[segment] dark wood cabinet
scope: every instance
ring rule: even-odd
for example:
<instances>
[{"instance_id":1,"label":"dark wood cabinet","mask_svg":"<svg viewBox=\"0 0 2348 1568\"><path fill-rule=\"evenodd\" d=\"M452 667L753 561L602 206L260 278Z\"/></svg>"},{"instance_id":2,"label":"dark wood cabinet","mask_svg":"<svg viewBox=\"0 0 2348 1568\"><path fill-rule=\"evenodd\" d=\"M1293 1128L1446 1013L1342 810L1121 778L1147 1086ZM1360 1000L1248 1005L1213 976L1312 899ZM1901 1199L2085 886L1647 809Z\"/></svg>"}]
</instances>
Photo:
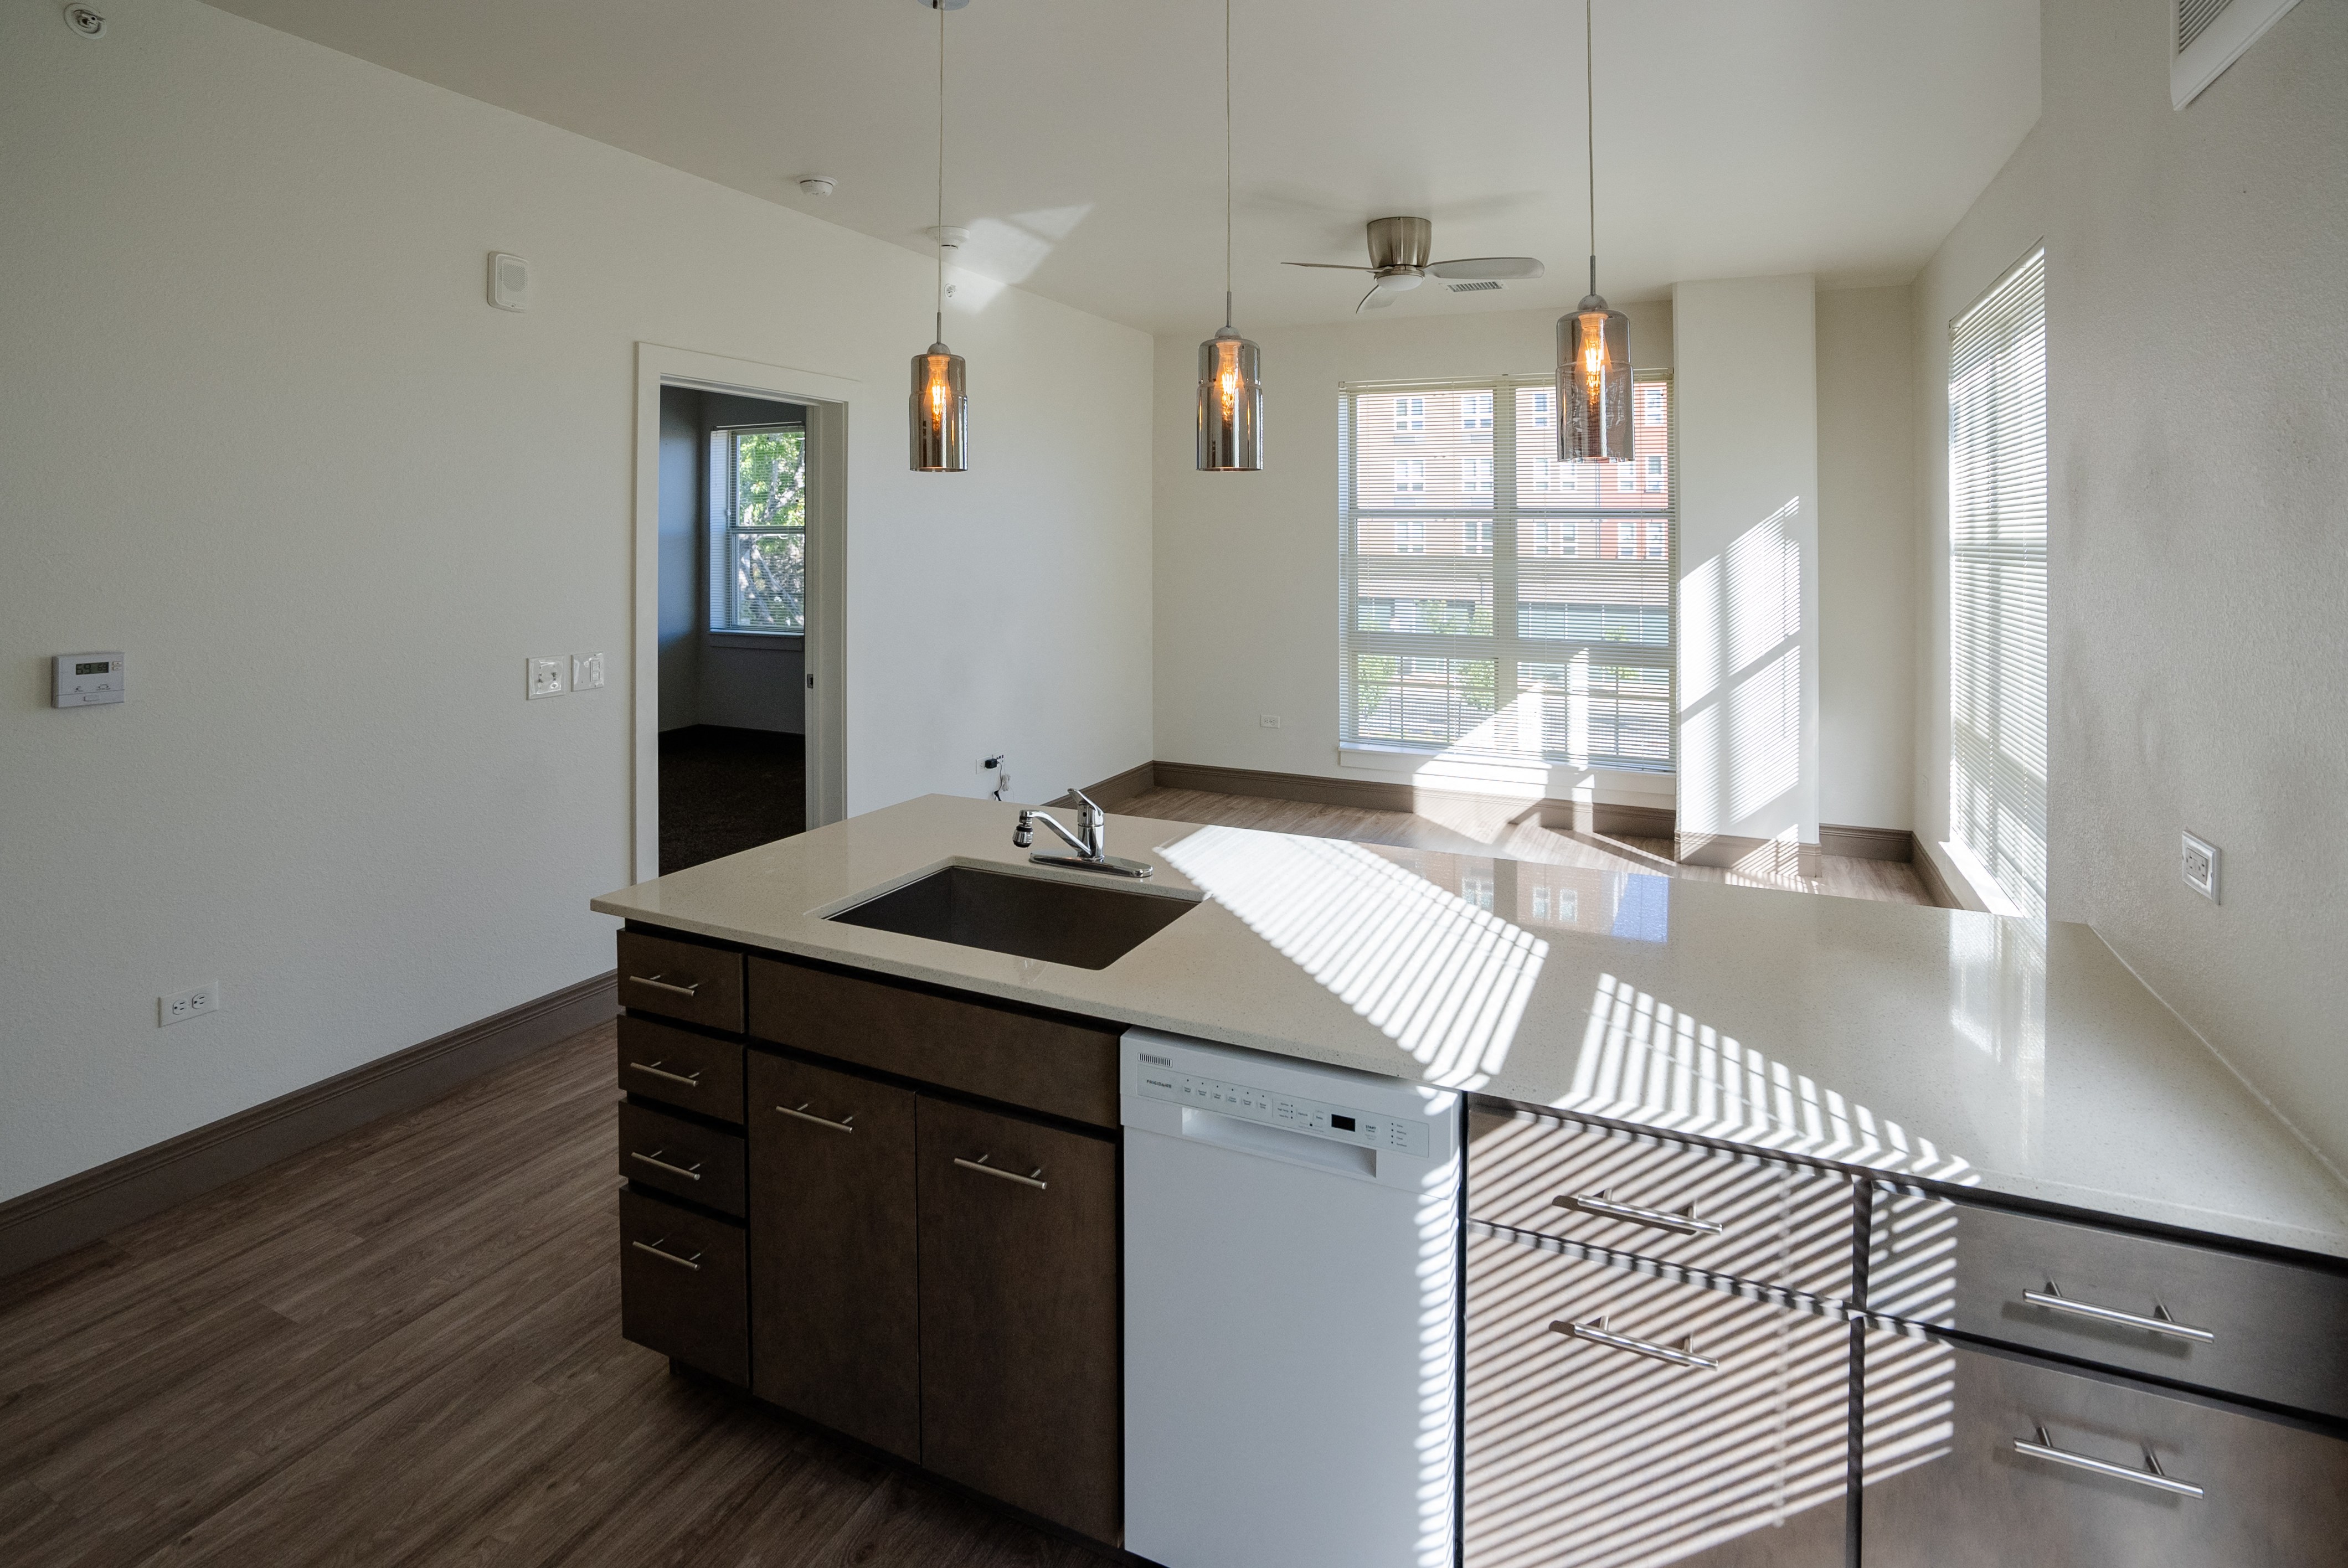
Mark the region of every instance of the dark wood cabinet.
<instances>
[{"instance_id":1,"label":"dark wood cabinet","mask_svg":"<svg viewBox=\"0 0 2348 1568\"><path fill-rule=\"evenodd\" d=\"M617 992L620 1004L633 1012L649 1012L717 1030L738 1032L743 1027L744 958L740 952L697 941L624 929L618 934Z\"/></svg>"},{"instance_id":2,"label":"dark wood cabinet","mask_svg":"<svg viewBox=\"0 0 2348 1568\"><path fill-rule=\"evenodd\" d=\"M631 1341L737 1385L748 1383L745 1235L741 1225L633 1189L620 1193L622 1333Z\"/></svg>"},{"instance_id":3,"label":"dark wood cabinet","mask_svg":"<svg viewBox=\"0 0 2348 1568\"><path fill-rule=\"evenodd\" d=\"M743 1047L740 1040L699 1033L638 1016L625 1015L617 1020L619 1087L633 1100L654 1100L739 1127L743 1121Z\"/></svg>"},{"instance_id":4,"label":"dark wood cabinet","mask_svg":"<svg viewBox=\"0 0 2348 1568\"><path fill-rule=\"evenodd\" d=\"M924 1096L918 1106L922 1462L940 1473L1097 1540L1113 1542L1121 1536L1122 1399L1118 1353L1117 1161L1115 1143Z\"/></svg>"},{"instance_id":5,"label":"dark wood cabinet","mask_svg":"<svg viewBox=\"0 0 2348 1568\"><path fill-rule=\"evenodd\" d=\"M738 1218L745 1213L745 1143L740 1132L714 1127L644 1105L627 1103L619 1106L619 1173L634 1184L667 1194Z\"/></svg>"},{"instance_id":6,"label":"dark wood cabinet","mask_svg":"<svg viewBox=\"0 0 2348 1568\"><path fill-rule=\"evenodd\" d=\"M752 1237L750 1290L755 1392L767 1399L911 1460L922 1456L915 1177L916 1097L912 1091L760 1051L751 1051L747 1074Z\"/></svg>"}]
</instances>

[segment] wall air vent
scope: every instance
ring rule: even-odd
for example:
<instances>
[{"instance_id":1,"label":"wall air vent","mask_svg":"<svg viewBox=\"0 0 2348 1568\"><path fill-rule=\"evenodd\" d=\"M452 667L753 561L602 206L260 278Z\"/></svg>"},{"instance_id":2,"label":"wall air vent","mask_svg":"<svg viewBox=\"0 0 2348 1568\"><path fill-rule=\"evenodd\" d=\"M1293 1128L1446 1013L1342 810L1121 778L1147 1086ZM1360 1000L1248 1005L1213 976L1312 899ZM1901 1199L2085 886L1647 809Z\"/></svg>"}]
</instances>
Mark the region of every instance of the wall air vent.
<instances>
[{"instance_id":1,"label":"wall air vent","mask_svg":"<svg viewBox=\"0 0 2348 1568\"><path fill-rule=\"evenodd\" d=\"M2171 70L2172 104L2180 111L2248 49L2280 17L2294 6L2298 0L2172 0L2174 24Z\"/></svg>"},{"instance_id":2,"label":"wall air vent","mask_svg":"<svg viewBox=\"0 0 2348 1568\"><path fill-rule=\"evenodd\" d=\"M1451 292L1498 291L1503 286L1498 281L1480 280L1462 282L1453 282L1446 284Z\"/></svg>"}]
</instances>

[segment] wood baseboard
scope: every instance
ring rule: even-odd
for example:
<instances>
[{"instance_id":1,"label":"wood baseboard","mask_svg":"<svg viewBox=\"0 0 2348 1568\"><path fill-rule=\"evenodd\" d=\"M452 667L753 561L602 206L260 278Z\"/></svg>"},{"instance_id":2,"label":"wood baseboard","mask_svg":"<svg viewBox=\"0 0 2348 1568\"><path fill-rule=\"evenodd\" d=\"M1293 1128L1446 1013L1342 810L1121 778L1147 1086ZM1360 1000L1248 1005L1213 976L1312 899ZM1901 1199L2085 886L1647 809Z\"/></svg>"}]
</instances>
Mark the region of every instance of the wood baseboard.
<instances>
[{"instance_id":1,"label":"wood baseboard","mask_svg":"<svg viewBox=\"0 0 2348 1568\"><path fill-rule=\"evenodd\" d=\"M1953 896L1921 838L1911 834L1911 860L1915 873L1927 896L1939 907L1960 910L1964 906Z\"/></svg>"},{"instance_id":2,"label":"wood baseboard","mask_svg":"<svg viewBox=\"0 0 2348 1568\"><path fill-rule=\"evenodd\" d=\"M1154 787L1155 762L1146 762L1086 787L1084 793L1106 810L1114 810L1118 804L1145 793ZM1069 804L1065 796L1056 804Z\"/></svg>"},{"instance_id":3,"label":"wood baseboard","mask_svg":"<svg viewBox=\"0 0 2348 1568\"><path fill-rule=\"evenodd\" d=\"M1788 876L1814 879L1823 874L1821 845L1741 835L1687 832L1675 835L1675 857L1681 864L1722 868L1760 877Z\"/></svg>"},{"instance_id":4,"label":"wood baseboard","mask_svg":"<svg viewBox=\"0 0 2348 1568\"><path fill-rule=\"evenodd\" d=\"M1915 839L1910 831L1838 825L1821 824L1819 846L1823 854L1839 856L1900 862L1910 861L1913 856Z\"/></svg>"},{"instance_id":5,"label":"wood baseboard","mask_svg":"<svg viewBox=\"0 0 2348 1568\"><path fill-rule=\"evenodd\" d=\"M1362 809L1413 813L1433 806L1490 805L1502 797L1434 789L1385 780L1337 778L1210 765L1160 762L1152 763L1153 787L1273 798ZM1669 808L1600 804L1552 798L1525 803L1525 809L1536 810L1540 825L1560 830L1605 835L1669 838L1673 835L1677 815Z\"/></svg>"},{"instance_id":6,"label":"wood baseboard","mask_svg":"<svg viewBox=\"0 0 2348 1568\"><path fill-rule=\"evenodd\" d=\"M0 1204L0 1277L54 1257L377 1119L421 1106L469 1081L617 1015L615 972L607 972Z\"/></svg>"}]
</instances>

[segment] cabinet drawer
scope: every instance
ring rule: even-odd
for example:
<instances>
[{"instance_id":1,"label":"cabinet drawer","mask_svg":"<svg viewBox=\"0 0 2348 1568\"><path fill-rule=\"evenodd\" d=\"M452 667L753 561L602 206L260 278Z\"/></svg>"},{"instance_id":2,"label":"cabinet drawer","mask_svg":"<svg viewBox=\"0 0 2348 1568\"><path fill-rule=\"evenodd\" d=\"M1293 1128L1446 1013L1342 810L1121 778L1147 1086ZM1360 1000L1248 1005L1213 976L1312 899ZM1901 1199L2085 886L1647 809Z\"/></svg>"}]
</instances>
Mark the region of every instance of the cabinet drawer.
<instances>
[{"instance_id":1,"label":"cabinet drawer","mask_svg":"<svg viewBox=\"0 0 2348 1568\"><path fill-rule=\"evenodd\" d=\"M909 1460L921 1460L918 1271L915 1200L915 1094L906 1090L755 1050L748 1055L750 1178L754 1206L751 1285L756 1391L761 1398Z\"/></svg>"},{"instance_id":2,"label":"cabinet drawer","mask_svg":"<svg viewBox=\"0 0 2348 1568\"><path fill-rule=\"evenodd\" d=\"M2049 1365L1873 1331L1867 1335L1863 1440L1865 1490L1861 1561L1874 1568L2337 1568L2348 1532L2348 1442L2221 1408L2059 1370ZM2198 1496L2162 1488L2149 1460L2167 1480L2199 1489Z\"/></svg>"},{"instance_id":3,"label":"cabinet drawer","mask_svg":"<svg viewBox=\"0 0 2348 1568\"><path fill-rule=\"evenodd\" d=\"M738 1217L744 1214L745 1143L741 1133L705 1126L643 1105L623 1103L618 1107L620 1173L633 1183L682 1197Z\"/></svg>"},{"instance_id":4,"label":"cabinet drawer","mask_svg":"<svg viewBox=\"0 0 2348 1568\"><path fill-rule=\"evenodd\" d=\"M1853 1182L1838 1173L1754 1155L1737 1154L1529 1112L1475 1109L1469 1116L1469 1216L1565 1240L1837 1300L1849 1299L1855 1240Z\"/></svg>"},{"instance_id":5,"label":"cabinet drawer","mask_svg":"<svg viewBox=\"0 0 2348 1568\"><path fill-rule=\"evenodd\" d=\"M2348 1276L2237 1254L1887 1188L1879 1193L1870 1238L1869 1308L1876 1313L2336 1418L2348 1417Z\"/></svg>"},{"instance_id":6,"label":"cabinet drawer","mask_svg":"<svg viewBox=\"0 0 2348 1568\"><path fill-rule=\"evenodd\" d=\"M922 1096L918 1105L922 1463L942 1474L1103 1542L1118 1543L1122 1528L1122 1378L1119 1355L1117 1160L1114 1143Z\"/></svg>"},{"instance_id":7,"label":"cabinet drawer","mask_svg":"<svg viewBox=\"0 0 2348 1568\"><path fill-rule=\"evenodd\" d=\"M743 1122L743 1046L737 1041L720 1040L638 1017L623 1016L618 1020L618 1081L620 1088L634 1097L655 1100L736 1125Z\"/></svg>"},{"instance_id":8,"label":"cabinet drawer","mask_svg":"<svg viewBox=\"0 0 2348 1568\"><path fill-rule=\"evenodd\" d=\"M1848 1327L1832 1319L1557 1253L1522 1240L1472 1234L1468 1244L1462 1556L1467 1568L1836 1568L1844 1564L1851 1358Z\"/></svg>"},{"instance_id":9,"label":"cabinet drawer","mask_svg":"<svg viewBox=\"0 0 2348 1568\"><path fill-rule=\"evenodd\" d=\"M749 961L749 1028L759 1038L969 1093L1105 1127L1118 1125L1117 1032L1078 1021L1045 1017L763 957Z\"/></svg>"},{"instance_id":10,"label":"cabinet drawer","mask_svg":"<svg viewBox=\"0 0 2348 1568\"><path fill-rule=\"evenodd\" d=\"M743 956L737 953L689 941L625 930L618 935L618 1000L630 1010L658 1014L726 1031L739 1031L743 1026Z\"/></svg>"},{"instance_id":11,"label":"cabinet drawer","mask_svg":"<svg viewBox=\"0 0 2348 1568\"><path fill-rule=\"evenodd\" d=\"M736 1224L689 1211L639 1191L620 1193L623 1336L631 1341L740 1386L749 1382L744 1230Z\"/></svg>"}]
</instances>

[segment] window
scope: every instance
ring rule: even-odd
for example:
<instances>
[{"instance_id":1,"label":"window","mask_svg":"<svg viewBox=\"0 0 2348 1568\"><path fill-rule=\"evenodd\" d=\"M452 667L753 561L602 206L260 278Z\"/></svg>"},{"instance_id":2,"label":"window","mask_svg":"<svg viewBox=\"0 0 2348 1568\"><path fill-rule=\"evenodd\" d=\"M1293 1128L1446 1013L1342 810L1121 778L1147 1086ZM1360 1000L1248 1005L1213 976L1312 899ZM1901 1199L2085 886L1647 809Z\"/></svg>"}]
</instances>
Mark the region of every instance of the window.
<instances>
[{"instance_id":1,"label":"window","mask_svg":"<svg viewBox=\"0 0 2348 1568\"><path fill-rule=\"evenodd\" d=\"M1951 325L1950 417L1952 835L2027 916L2046 913L2047 671L2047 584L2044 257L2035 251Z\"/></svg>"},{"instance_id":2,"label":"window","mask_svg":"<svg viewBox=\"0 0 2348 1568\"><path fill-rule=\"evenodd\" d=\"M1664 392L1661 387L1651 386L1643 389L1641 401L1643 423L1659 425L1664 422L1666 403Z\"/></svg>"},{"instance_id":3,"label":"window","mask_svg":"<svg viewBox=\"0 0 2348 1568\"><path fill-rule=\"evenodd\" d=\"M1670 772L1674 646L1671 569L1673 508L1667 375L1640 378L1632 464L1616 465L1617 485L1605 485L1599 466L1558 461L1555 392L1548 378L1343 390L1340 409L1342 595L1354 606L1340 629L1341 741L1353 746L1453 751L1582 766Z\"/></svg>"},{"instance_id":4,"label":"window","mask_svg":"<svg viewBox=\"0 0 2348 1568\"><path fill-rule=\"evenodd\" d=\"M711 552L710 630L803 634L806 502L806 432L803 426L769 425L716 430L711 434L710 536Z\"/></svg>"}]
</instances>

